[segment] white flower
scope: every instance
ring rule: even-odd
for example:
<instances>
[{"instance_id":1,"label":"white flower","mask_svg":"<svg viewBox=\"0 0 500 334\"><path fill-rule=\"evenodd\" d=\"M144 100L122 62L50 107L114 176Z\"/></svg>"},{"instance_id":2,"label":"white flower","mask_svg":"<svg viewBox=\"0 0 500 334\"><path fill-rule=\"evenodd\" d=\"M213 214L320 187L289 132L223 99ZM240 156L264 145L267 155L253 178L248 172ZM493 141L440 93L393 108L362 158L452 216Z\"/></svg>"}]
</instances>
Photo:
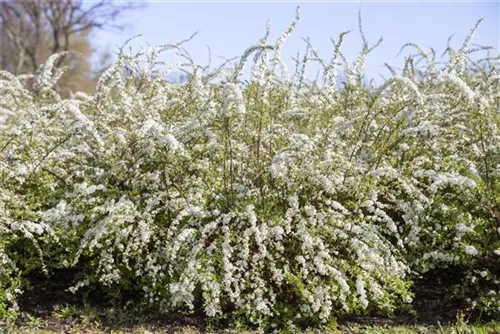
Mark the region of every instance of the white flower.
<instances>
[{"instance_id":1,"label":"white flower","mask_svg":"<svg viewBox=\"0 0 500 334\"><path fill-rule=\"evenodd\" d=\"M457 231L464 232L473 232L474 228L469 226L465 226L467 225L460 223L455 226L455 227Z\"/></svg>"},{"instance_id":2,"label":"white flower","mask_svg":"<svg viewBox=\"0 0 500 334\"><path fill-rule=\"evenodd\" d=\"M448 82L455 86L464 96L468 101L470 104L474 104L475 94L469 86L459 77L453 74L442 72L439 77L439 81L440 80L444 82Z\"/></svg>"},{"instance_id":3,"label":"white flower","mask_svg":"<svg viewBox=\"0 0 500 334\"><path fill-rule=\"evenodd\" d=\"M404 152L408 151L410 148L410 146L406 143L401 143L400 145L399 143L399 148Z\"/></svg>"},{"instance_id":4,"label":"white flower","mask_svg":"<svg viewBox=\"0 0 500 334\"><path fill-rule=\"evenodd\" d=\"M304 208L304 210L306 214L306 215L311 217L315 215L316 213L316 209L315 207L310 205L306 205Z\"/></svg>"},{"instance_id":5,"label":"white flower","mask_svg":"<svg viewBox=\"0 0 500 334\"><path fill-rule=\"evenodd\" d=\"M299 202L298 197L296 196L290 196L288 199L288 203L290 207L294 208L298 208Z\"/></svg>"},{"instance_id":6,"label":"white flower","mask_svg":"<svg viewBox=\"0 0 500 334\"><path fill-rule=\"evenodd\" d=\"M145 136L149 134L154 134L163 132L165 128L163 125L152 119L147 119L143 124L139 131L143 136Z\"/></svg>"},{"instance_id":7,"label":"white flower","mask_svg":"<svg viewBox=\"0 0 500 334\"><path fill-rule=\"evenodd\" d=\"M464 250L464 251L467 255L476 256L478 254L478 250L473 246L471 245L467 245Z\"/></svg>"},{"instance_id":8,"label":"white flower","mask_svg":"<svg viewBox=\"0 0 500 334\"><path fill-rule=\"evenodd\" d=\"M242 115L246 113L246 109L244 97L242 93L240 88L235 84L231 83L227 83L224 87L225 87L224 103L222 117L229 117L229 105L234 105L236 110L236 115Z\"/></svg>"},{"instance_id":9,"label":"white flower","mask_svg":"<svg viewBox=\"0 0 500 334\"><path fill-rule=\"evenodd\" d=\"M171 134L169 134L162 138L162 142L167 143L172 151L176 151L180 146L180 144L176 138Z\"/></svg>"}]
</instances>

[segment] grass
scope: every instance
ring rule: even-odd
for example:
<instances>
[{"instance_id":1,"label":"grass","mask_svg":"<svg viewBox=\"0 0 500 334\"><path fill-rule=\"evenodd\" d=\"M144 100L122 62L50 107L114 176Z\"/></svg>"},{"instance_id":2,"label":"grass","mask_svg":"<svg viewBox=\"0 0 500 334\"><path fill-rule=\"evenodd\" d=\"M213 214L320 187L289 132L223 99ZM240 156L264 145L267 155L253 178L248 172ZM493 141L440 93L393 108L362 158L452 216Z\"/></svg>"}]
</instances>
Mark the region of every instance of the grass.
<instances>
[{"instance_id":1,"label":"grass","mask_svg":"<svg viewBox=\"0 0 500 334\"><path fill-rule=\"evenodd\" d=\"M205 333L222 333L247 334L260 333L251 329L237 329L233 327L224 327L216 328L206 324L201 318L193 317L157 318L153 316L143 315L138 316L128 312L111 308L104 310L99 310L94 307L81 307L69 305L62 305L54 310L49 316L37 317L24 312L14 326L8 327L0 322L0 334L39 334L62 333L87 333L91 334L110 333L129 333L133 334L166 333L192 334ZM454 323L446 324L438 323L434 324L401 324L394 320L375 318L349 318L349 321L343 321L328 328L312 328L304 330L290 331L284 331L280 333L334 334L338 333L361 334L429 334L433 333L442 334L495 334L500 333L500 322L493 321L485 323L468 321L462 314Z\"/></svg>"},{"instance_id":2,"label":"grass","mask_svg":"<svg viewBox=\"0 0 500 334\"><path fill-rule=\"evenodd\" d=\"M445 326L405 325L401 326L373 325L344 325L340 326L336 329L317 329L302 331L298 333L309 333L314 334L318 333L332 334L336 333L377 334L429 334L433 333L446 334L493 334L500 333L500 323L477 324L457 324ZM3 332L0 328L0 333L25 334L74 333L90 333L94 334L107 333L131 333L135 334L162 333L196 334L201 333L225 333L252 334L257 332L246 330L226 329L214 331L207 331L191 326L183 326L179 327L166 324L164 326L146 325L141 325L130 327L120 327L112 329L106 328L101 328L98 323L91 326L77 323L71 323L59 328L47 329L43 326L22 326Z\"/></svg>"},{"instance_id":3,"label":"grass","mask_svg":"<svg viewBox=\"0 0 500 334\"><path fill-rule=\"evenodd\" d=\"M7 333L11 334L90 333L94 334L103 333L177 333L181 334L216 333L252 334L258 331L233 324L216 324L208 322L206 318L200 315L179 315L167 316L132 308L115 307L102 301L89 299L86 303L77 302L78 298L57 288L58 280L39 284L24 294L20 300L21 313L15 324L8 328L0 320L0 334ZM338 318L338 322L328 327L309 328L296 333L321 334L347 333L351 334L364 333L368 334L415 333L464 334L468 333L489 334L500 333L500 322L487 322L480 318L467 317L466 312L459 308L454 308L453 302L446 301L444 297L448 292L444 286L437 287L431 282L417 284L417 292L419 303L415 305L416 310L414 316L401 314L392 319L369 316L347 316ZM292 332L282 331L287 334Z\"/></svg>"}]
</instances>

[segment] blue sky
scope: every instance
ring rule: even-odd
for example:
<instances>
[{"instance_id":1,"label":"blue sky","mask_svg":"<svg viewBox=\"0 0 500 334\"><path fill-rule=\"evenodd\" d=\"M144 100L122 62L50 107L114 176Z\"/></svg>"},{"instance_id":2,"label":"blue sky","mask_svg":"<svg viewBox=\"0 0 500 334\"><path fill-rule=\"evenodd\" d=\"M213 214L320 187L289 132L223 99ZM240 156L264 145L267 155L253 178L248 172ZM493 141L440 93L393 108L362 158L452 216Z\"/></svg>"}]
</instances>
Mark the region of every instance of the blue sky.
<instances>
[{"instance_id":1,"label":"blue sky","mask_svg":"<svg viewBox=\"0 0 500 334\"><path fill-rule=\"evenodd\" d=\"M143 35L130 44L136 51L142 46L171 43L184 39L196 31L200 31L195 39L185 46L197 63L206 64L208 60L207 44L211 47L213 65L222 61L218 56L229 58L242 54L247 47L258 42L265 32L266 21L270 20L272 28L270 40L274 42L294 18L296 6L300 6L301 18L293 34L283 48L283 56L288 60L299 51L303 54L305 47L302 37L309 37L311 42L321 55L329 57L333 49L329 37L336 39L340 31L353 30L346 38L343 51L349 60L354 59L361 49L361 38L358 31L358 10L361 6L364 31L368 40L374 44L381 35L385 40L368 58L366 64L366 75L370 78L379 78L379 74L388 75L383 63L400 66L403 62L405 53L396 57L402 45L408 42L418 43L425 47L433 47L439 51L444 51L448 37L453 34L452 46L458 47L479 18L485 17L472 43L494 46L496 55L500 47L500 2L494 1L448 2L426 1L414 2L394 1L378 2L368 1L322 2L144 2L146 7L128 13L122 21L128 25L122 33L98 32L93 35L98 50L108 49L112 51L131 36ZM178 58L166 55L161 59L168 62Z\"/></svg>"}]
</instances>

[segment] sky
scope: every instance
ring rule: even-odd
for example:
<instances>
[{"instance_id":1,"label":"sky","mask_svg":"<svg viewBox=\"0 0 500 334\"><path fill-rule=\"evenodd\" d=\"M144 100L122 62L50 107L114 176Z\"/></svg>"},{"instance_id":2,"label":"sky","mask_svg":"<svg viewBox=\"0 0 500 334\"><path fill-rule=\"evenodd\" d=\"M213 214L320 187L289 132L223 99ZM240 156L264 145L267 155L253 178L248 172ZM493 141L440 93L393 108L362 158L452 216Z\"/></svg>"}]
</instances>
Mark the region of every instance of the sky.
<instances>
[{"instance_id":1,"label":"sky","mask_svg":"<svg viewBox=\"0 0 500 334\"><path fill-rule=\"evenodd\" d=\"M208 62L207 44L211 48L213 66L226 59L242 55L246 48L257 43L264 34L267 20L271 22L270 41L275 41L295 18L295 7L300 6L301 18L295 30L283 48L283 56L292 71L293 66L292 58L300 51L302 56L306 47L302 38L309 37L311 43L322 56L329 58L334 50L329 37L336 39L341 31L353 30L346 38L342 50L350 62L361 52L362 42L358 27L358 10L361 9L363 29L368 41L374 43L383 36L383 43L369 55L366 62L365 73L368 78L380 79L380 75L389 76L384 62L400 67L404 62L404 56L413 52L409 49L397 56L402 46L409 42L420 44L425 48L433 47L441 54L445 49L448 38L452 35L451 46L458 48L478 19L485 18L475 35L472 43L494 46L493 54L498 54L500 46L500 1L441 2L435 1L378 1L363 1L323 2L290 1L284 2L211 2L205 1L191 2L141 1L144 7L127 12L121 22L127 27L121 32L100 31L93 34L97 50L117 51L117 47L132 36L143 35L129 43L134 51L149 45L165 44L183 40L198 30L198 35L185 46L196 63L204 65ZM159 59L168 62L178 60L175 56L166 54Z\"/></svg>"}]
</instances>

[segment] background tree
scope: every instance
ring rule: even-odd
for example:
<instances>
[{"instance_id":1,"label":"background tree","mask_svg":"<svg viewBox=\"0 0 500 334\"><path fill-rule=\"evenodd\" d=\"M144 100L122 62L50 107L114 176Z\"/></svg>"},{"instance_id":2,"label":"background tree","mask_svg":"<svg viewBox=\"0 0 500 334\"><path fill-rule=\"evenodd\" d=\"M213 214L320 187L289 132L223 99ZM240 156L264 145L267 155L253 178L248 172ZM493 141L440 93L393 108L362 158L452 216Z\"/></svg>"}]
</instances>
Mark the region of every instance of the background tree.
<instances>
[{"instance_id":1,"label":"background tree","mask_svg":"<svg viewBox=\"0 0 500 334\"><path fill-rule=\"evenodd\" d=\"M15 74L34 73L49 55L65 51L75 51L68 54L59 61L58 66L68 66L69 70L61 79L59 87L63 92L79 90L87 92L92 92L95 80L89 59L94 52L89 35L94 31L101 29L122 29L122 25L117 24L117 20L124 11L138 7L130 3L121 3L107 0L91 3L85 3L81 0L1 0L0 5L0 60L1 68Z\"/></svg>"}]
</instances>

